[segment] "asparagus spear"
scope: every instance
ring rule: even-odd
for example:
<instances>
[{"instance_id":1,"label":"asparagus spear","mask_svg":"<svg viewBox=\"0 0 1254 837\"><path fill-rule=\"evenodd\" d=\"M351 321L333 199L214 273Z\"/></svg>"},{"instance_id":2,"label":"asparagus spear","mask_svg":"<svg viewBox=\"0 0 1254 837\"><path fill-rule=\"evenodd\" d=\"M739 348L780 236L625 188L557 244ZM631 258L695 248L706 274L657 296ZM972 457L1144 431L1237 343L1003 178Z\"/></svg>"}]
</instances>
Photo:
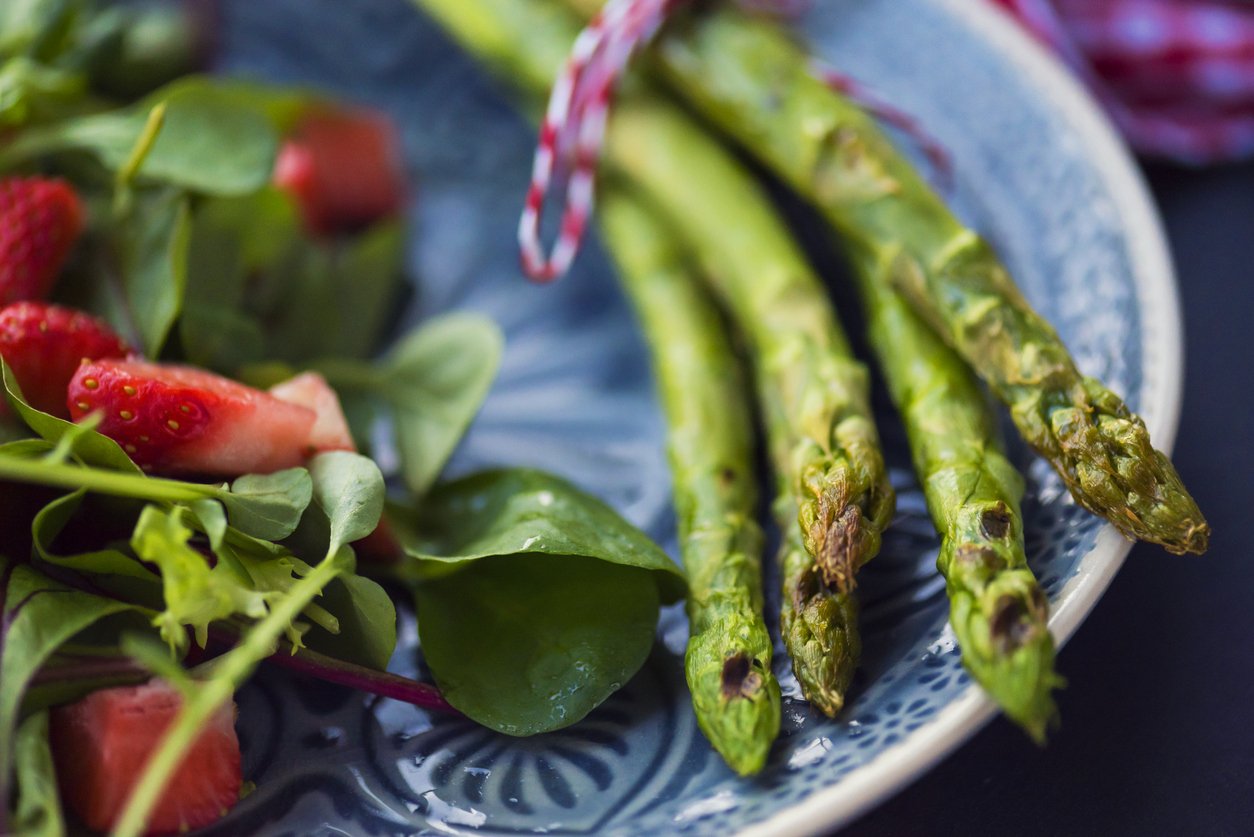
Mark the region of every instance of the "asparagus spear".
<instances>
[{"instance_id":1,"label":"asparagus spear","mask_svg":"<svg viewBox=\"0 0 1254 837\"><path fill-rule=\"evenodd\" d=\"M758 185L736 160L674 106L641 97L622 97L608 128L606 157L614 173L637 184L692 247L714 287L749 340L779 486L775 508L783 539L780 558L783 579L782 634L806 698L829 715L839 711L860 651L853 591L855 572L879 550L881 533L891 519L894 503L870 410L866 368L854 358L824 289Z\"/></svg>"},{"instance_id":2,"label":"asparagus spear","mask_svg":"<svg viewBox=\"0 0 1254 837\"><path fill-rule=\"evenodd\" d=\"M1143 421L1099 381L1082 375L1052 327L1031 308L989 245L955 218L864 111L811 74L809 58L782 30L724 4L711 4L678 16L653 50L654 64L687 101L816 205L847 240L889 266L879 278L890 283L973 368L1008 407L1022 437L1053 465L1081 506L1110 520L1125 536L1159 543L1173 553L1204 552L1211 530L1168 459L1152 447ZM595 10L600 0L565 0L586 14Z\"/></svg>"},{"instance_id":3,"label":"asparagus spear","mask_svg":"<svg viewBox=\"0 0 1254 837\"><path fill-rule=\"evenodd\" d=\"M963 661L975 680L1039 743L1056 711L1049 691L1061 683L1053 668L1055 648L1047 626L1047 600L1026 563L1019 503L1023 492L1023 480L999 449L994 419L976 380L962 360L928 328L878 274L893 267L863 252L853 260L871 344L906 428L917 473L922 484L931 516L943 539L937 565L946 579L951 624L963 653Z\"/></svg>"},{"instance_id":4,"label":"asparagus spear","mask_svg":"<svg viewBox=\"0 0 1254 837\"><path fill-rule=\"evenodd\" d=\"M601 208L601 226L652 350L657 381L668 422L668 443L683 560L691 584L687 607L691 625L684 667L699 727L731 767L742 776L760 772L780 725L780 691L771 669L772 646L762 614L761 564L762 534L754 519L755 489L751 461L751 418L739 365L716 308L702 292L676 242L636 199L623 190L607 190Z\"/></svg>"},{"instance_id":5,"label":"asparagus spear","mask_svg":"<svg viewBox=\"0 0 1254 837\"><path fill-rule=\"evenodd\" d=\"M754 365L777 471L781 474L781 499L775 503L785 537L781 555L785 589L782 602L784 639L806 698L830 715L839 710L859 653L852 588L854 572L879 549L880 533L892 516L893 502L868 405L866 368L852 358L824 291L758 188L718 144L692 125L674 107L622 94L609 127L609 163L634 180L688 243L753 346ZM415 0L501 75L537 92L547 91L578 28L545 0Z\"/></svg>"}]
</instances>

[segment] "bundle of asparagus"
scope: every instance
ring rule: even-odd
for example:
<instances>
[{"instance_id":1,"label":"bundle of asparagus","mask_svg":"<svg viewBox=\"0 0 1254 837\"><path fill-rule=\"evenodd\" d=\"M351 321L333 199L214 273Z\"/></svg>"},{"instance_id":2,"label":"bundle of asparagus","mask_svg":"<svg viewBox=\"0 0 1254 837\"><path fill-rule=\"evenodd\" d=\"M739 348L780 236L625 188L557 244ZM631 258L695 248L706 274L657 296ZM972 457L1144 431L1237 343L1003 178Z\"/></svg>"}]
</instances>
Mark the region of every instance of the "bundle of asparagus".
<instances>
[{"instance_id":1,"label":"bundle of asparagus","mask_svg":"<svg viewBox=\"0 0 1254 837\"><path fill-rule=\"evenodd\" d=\"M1152 446L1143 421L1099 381L1082 375L1052 327L1029 305L988 243L957 219L865 111L811 72L811 60L785 32L767 21L744 14L729 4L709 4L677 14L651 51L652 64L678 94L818 208L850 246L867 251L887 267L876 276L893 287L975 371L1007 406L1022 437L1056 469L1079 504L1113 523L1126 537L1158 543L1173 553L1205 552L1210 529L1169 460ZM585 14L595 12L600 0L566 0Z\"/></svg>"},{"instance_id":2,"label":"bundle of asparagus","mask_svg":"<svg viewBox=\"0 0 1254 837\"><path fill-rule=\"evenodd\" d=\"M1053 331L1029 308L985 243L960 225L859 107L811 76L806 56L775 27L725 8L702 6L670 24L651 60L676 90L822 210L851 255L874 350L906 426L915 464L943 544L937 564L947 580L952 624L973 677L1038 741L1055 713L1050 692L1057 684L1045 597L1025 564L1019 506L1023 481L1000 452L993 419L968 363L1007 404L1025 438L1054 463L1081 504L1105 515L1124 531L1180 551L1204 549L1208 529L1166 458L1150 447L1143 424L1098 382L1081 377ZM866 371L853 357L821 286L754 181L733 157L682 112L638 81L619 97L607 130L608 200L604 220L607 237L650 339L668 417L686 563L698 590L718 588L736 601L737 619L748 627L761 618L749 535L734 535L741 494L707 491L713 458L741 450L734 433L691 441L689 416L704 416L707 429L740 422L740 407L690 365L694 334L716 335L717 325L689 312L687 325L668 322L677 307L703 305L686 261L695 264L747 342L780 487L774 507L782 529L783 637L806 697L830 715L840 710L858 654L853 573L875 553L893 506L867 401ZM416 0L475 53L536 98L552 85L578 27L552 0ZM727 697L712 702L693 663L699 637L717 637L700 660L709 670L741 653L703 616L704 601L690 604L693 632L687 668L702 728L733 766L744 773L760 768L761 736L775 729ZM727 513L710 542L698 547L701 520L712 521ZM722 420L696 403L721 393ZM589 15L600 0L564 0L574 9ZM666 297L654 286L661 276L683 288ZM701 343L717 370L717 339ZM706 585L714 567L728 567L717 586Z\"/></svg>"}]
</instances>

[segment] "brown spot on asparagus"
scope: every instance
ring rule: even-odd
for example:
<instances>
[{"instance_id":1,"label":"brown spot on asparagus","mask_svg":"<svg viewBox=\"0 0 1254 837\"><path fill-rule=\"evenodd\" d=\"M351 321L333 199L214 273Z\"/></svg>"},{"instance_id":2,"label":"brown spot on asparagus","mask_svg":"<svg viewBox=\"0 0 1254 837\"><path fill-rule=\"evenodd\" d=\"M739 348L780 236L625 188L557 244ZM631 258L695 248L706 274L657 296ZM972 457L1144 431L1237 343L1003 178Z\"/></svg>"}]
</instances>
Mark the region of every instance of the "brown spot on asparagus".
<instances>
[{"instance_id":1,"label":"brown spot on asparagus","mask_svg":"<svg viewBox=\"0 0 1254 837\"><path fill-rule=\"evenodd\" d=\"M1021 599L1007 595L998 599L989 623L992 639L1001 654L1009 654L1026 644L1035 634L1037 630L1036 621L1030 618L1027 607Z\"/></svg>"},{"instance_id":2,"label":"brown spot on asparagus","mask_svg":"<svg viewBox=\"0 0 1254 837\"><path fill-rule=\"evenodd\" d=\"M996 506L987 509L982 513L980 522L981 530L985 537L992 539L1000 539L1006 537L1010 531L1011 519L1010 510L1000 503Z\"/></svg>"},{"instance_id":3,"label":"brown spot on asparagus","mask_svg":"<svg viewBox=\"0 0 1254 837\"><path fill-rule=\"evenodd\" d=\"M826 493L820 500L819 514L811 535L816 546L815 554L817 567L825 583L843 593L851 592L856 585L854 574L857 564L856 559L862 545L862 512L860 507L854 504L836 503Z\"/></svg>"},{"instance_id":4,"label":"brown spot on asparagus","mask_svg":"<svg viewBox=\"0 0 1254 837\"><path fill-rule=\"evenodd\" d=\"M743 653L737 653L727 658L724 662L721 677L721 692L724 699L731 700L738 698L751 698L762 688L763 679L759 671L763 666L757 659L751 660Z\"/></svg>"}]
</instances>

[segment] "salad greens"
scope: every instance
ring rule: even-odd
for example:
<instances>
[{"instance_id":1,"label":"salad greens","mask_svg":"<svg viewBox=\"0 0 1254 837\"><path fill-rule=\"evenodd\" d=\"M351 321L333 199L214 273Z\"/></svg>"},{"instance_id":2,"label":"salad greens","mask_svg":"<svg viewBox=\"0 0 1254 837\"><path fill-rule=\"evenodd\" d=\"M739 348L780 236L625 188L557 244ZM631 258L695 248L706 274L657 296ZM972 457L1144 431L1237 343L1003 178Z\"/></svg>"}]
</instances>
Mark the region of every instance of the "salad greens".
<instances>
[{"instance_id":1,"label":"salad greens","mask_svg":"<svg viewBox=\"0 0 1254 837\"><path fill-rule=\"evenodd\" d=\"M602 503L561 479L537 471L515 469L480 473L436 488L409 519L417 525L403 537L407 552L418 560L404 571L415 579L419 630L426 661L449 703L481 723L511 735L527 735L562 728L579 720L638 671L651 649L659 604L674 602L684 594L685 582L679 570L656 545Z\"/></svg>"}]
</instances>

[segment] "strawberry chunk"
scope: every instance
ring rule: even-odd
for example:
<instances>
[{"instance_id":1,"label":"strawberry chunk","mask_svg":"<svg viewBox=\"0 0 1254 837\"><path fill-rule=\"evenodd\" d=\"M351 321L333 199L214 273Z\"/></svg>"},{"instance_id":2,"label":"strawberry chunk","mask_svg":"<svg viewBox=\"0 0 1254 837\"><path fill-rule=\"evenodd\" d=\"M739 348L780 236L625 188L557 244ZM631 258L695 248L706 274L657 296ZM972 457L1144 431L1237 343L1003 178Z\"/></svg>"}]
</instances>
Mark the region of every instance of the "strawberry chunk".
<instances>
[{"instance_id":1,"label":"strawberry chunk","mask_svg":"<svg viewBox=\"0 0 1254 837\"><path fill-rule=\"evenodd\" d=\"M83 207L75 191L65 181L36 177L9 177L0 179L0 305L46 297L83 227Z\"/></svg>"},{"instance_id":2,"label":"strawberry chunk","mask_svg":"<svg viewBox=\"0 0 1254 837\"><path fill-rule=\"evenodd\" d=\"M69 417L66 401L67 387L82 360L125 357L131 350L105 323L82 312L41 302L19 302L0 309L0 354L9 365L28 403L42 411L63 418Z\"/></svg>"},{"instance_id":3,"label":"strawberry chunk","mask_svg":"<svg viewBox=\"0 0 1254 837\"><path fill-rule=\"evenodd\" d=\"M328 110L312 111L302 119L280 149L273 178L276 185L290 193L299 205L306 227L316 235L358 231L379 220L399 213L405 202L406 180L398 137L393 123L383 114L368 110Z\"/></svg>"},{"instance_id":4,"label":"strawberry chunk","mask_svg":"<svg viewBox=\"0 0 1254 837\"><path fill-rule=\"evenodd\" d=\"M101 690L51 712L50 737L60 792L73 812L92 830L106 833L113 827L146 763L181 706L182 696L165 681L153 680L141 685ZM207 825L222 817L238 800L242 781L240 747L234 726L235 708L232 703L217 711L200 733L161 796L148 821L148 834L170 834Z\"/></svg>"},{"instance_id":5,"label":"strawberry chunk","mask_svg":"<svg viewBox=\"0 0 1254 837\"><path fill-rule=\"evenodd\" d=\"M231 476L249 473L267 473L300 465L308 452L310 434L317 417L312 409L278 399L264 392L197 368L132 360L104 360L81 364L69 384L67 404L75 422L98 410L104 415L98 430L118 442L138 465L157 472Z\"/></svg>"},{"instance_id":6,"label":"strawberry chunk","mask_svg":"<svg viewBox=\"0 0 1254 837\"><path fill-rule=\"evenodd\" d=\"M337 394L319 373L305 372L270 388L269 393L280 400L306 407L314 411L317 417L308 440L309 454L333 451L357 451L356 445L352 437Z\"/></svg>"}]
</instances>

